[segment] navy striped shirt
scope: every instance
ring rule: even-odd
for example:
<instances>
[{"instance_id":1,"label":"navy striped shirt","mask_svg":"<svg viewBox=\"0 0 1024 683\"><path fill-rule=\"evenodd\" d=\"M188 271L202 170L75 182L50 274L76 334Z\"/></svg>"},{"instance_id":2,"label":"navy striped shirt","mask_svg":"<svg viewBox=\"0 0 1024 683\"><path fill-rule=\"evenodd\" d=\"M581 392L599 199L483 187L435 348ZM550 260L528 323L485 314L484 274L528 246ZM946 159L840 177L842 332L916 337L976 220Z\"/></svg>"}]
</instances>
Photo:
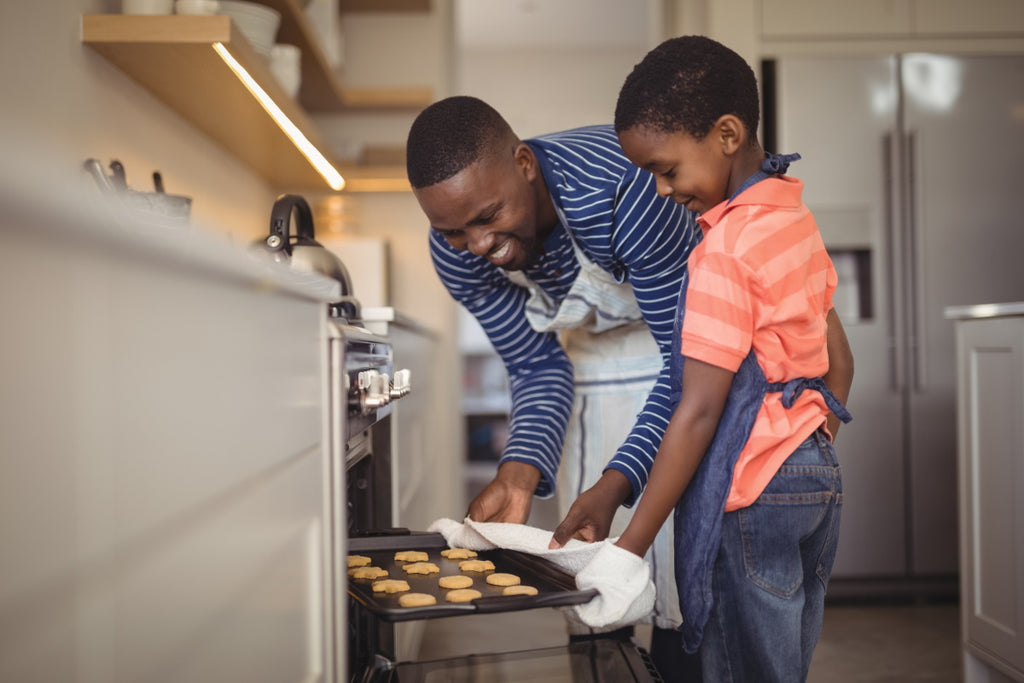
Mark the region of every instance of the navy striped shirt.
<instances>
[{"instance_id":1,"label":"navy striped shirt","mask_svg":"<svg viewBox=\"0 0 1024 683\"><path fill-rule=\"evenodd\" d=\"M681 206L657 195L653 175L632 165L622 152L612 125L581 128L525 140L537 155L547 187L584 254L620 282L629 281L644 318L661 351L664 368L626 440L607 466L623 473L633 485L630 506L643 488L672 411L669 388L669 357L675 308L688 254L701 238L693 216ZM512 403L509 438L501 459L532 463L543 475L536 494L545 498L553 493L567 424L574 399L573 368L555 333L535 332L524 315L528 292L511 281L485 258L452 248L438 231L430 230L430 249L435 268L450 294L478 319L509 373ZM558 303L564 299L581 268L564 225L560 225L544 241L544 254L525 268L523 272Z\"/></svg>"}]
</instances>

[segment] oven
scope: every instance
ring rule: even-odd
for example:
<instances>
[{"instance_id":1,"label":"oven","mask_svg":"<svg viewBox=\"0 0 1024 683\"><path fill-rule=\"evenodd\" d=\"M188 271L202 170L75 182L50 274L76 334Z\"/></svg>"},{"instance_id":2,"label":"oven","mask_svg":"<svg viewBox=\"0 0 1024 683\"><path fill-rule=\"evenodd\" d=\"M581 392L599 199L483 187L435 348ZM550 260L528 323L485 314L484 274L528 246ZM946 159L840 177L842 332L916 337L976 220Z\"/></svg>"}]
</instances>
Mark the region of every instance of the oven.
<instances>
[{"instance_id":1,"label":"oven","mask_svg":"<svg viewBox=\"0 0 1024 683\"><path fill-rule=\"evenodd\" d=\"M564 680L578 682L660 681L646 654L632 643L601 637L564 646L516 652L486 652L463 657L435 660L420 655L416 661L398 661L403 629L435 619L531 609L563 607L588 601L594 593L577 590L573 578L539 557L504 549L480 552L480 558L492 560L498 571L513 572L540 591L535 596L506 596L479 577L474 584L484 595L468 603L451 604L437 582L438 575L419 577L405 574L393 555L398 550L420 550L441 567L441 575L459 573L458 562L439 555L447 546L442 535L394 527L392 516L395 484L392 430L395 417L393 403L411 392L409 371L396 368L393 349L387 337L374 334L359 326L333 321L329 323L329 369L328 425L331 538L330 563L334 667L339 679L355 683L404 683L490 680L497 681ZM400 607L397 597L372 592L372 581L348 578L347 558L350 553L371 556L373 565L389 570L389 578L408 579L413 591L435 594L435 605L412 608Z\"/></svg>"},{"instance_id":2,"label":"oven","mask_svg":"<svg viewBox=\"0 0 1024 683\"><path fill-rule=\"evenodd\" d=\"M393 631L372 624L362 615L350 609L347 593L347 572L348 539L394 532L392 528L392 458L391 439L392 401L402 398L409 390L409 371L395 372L392 349L387 339L346 321L334 319L327 322L327 434L328 452L325 475L330 524L328 562L331 648L338 681L351 679L351 672L371 667L375 654L390 655L394 648Z\"/></svg>"}]
</instances>

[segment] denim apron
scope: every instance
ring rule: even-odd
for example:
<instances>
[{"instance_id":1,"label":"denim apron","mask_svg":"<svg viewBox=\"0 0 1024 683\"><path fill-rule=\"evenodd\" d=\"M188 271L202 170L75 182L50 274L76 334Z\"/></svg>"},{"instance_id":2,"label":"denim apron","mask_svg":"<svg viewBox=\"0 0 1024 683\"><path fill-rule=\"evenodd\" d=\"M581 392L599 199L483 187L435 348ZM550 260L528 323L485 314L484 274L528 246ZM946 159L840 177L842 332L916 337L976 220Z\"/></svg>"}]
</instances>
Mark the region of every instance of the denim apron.
<instances>
[{"instance_id":1,"label":"denim apron","mask_svg":"<svg viewBox=\"0 0 1024 683\"><path fill-rule=\"evenodd\" d=\"M568 230L580 270L567 295L560 301L555 301L521 271L503 272L510 280L530 292L526 307L526 317L534 331L557 332L563 346L574 366L575 398L566 433L556 489L559 513L563 518L577 497L596 483L609 461L627 437L664 365L664 359L645 321L630 284L616 281L614 277L587 257ZM672 564L674 549L671 524L664 524L647 556L652 566L658 597L651 619L658 628L673 629L681 623ZM610 537L619 536L628 524L633 510L619 507L612 522ZM565 217L556 205L562 224L566 225Z\"/></svg>"},{"instance_id":2,"label":"denim apron","mask_svg":"<svg viewBox=\"0 0 1024 683\"><path fill-rule=\"evenodd\" d=\"M694 476L674 510L675 554L675 575L683 621L681 628L684 649L691 654L698 650L712 605L712 572L720 544L725 502L731 487L734 467L740 453L747 441L760 408L768 392L782 392L782 405L787 408L792 406L804 389L812 389L820 392L830 410L844 422L850 421L851 415L826 386L822 378L798 378L782 383L768 383L752 349L735 374L715 435ZM672 405L677 405L682 393L683 356L679 352L689 274L684 278L679 296L673 334L673 352L671 356ZM789 163L800 158L798 154L786 155L769 155L765 159L760 170L744 182L729 201L757 182L787 170Z\"/></svg>"}]
</instances>

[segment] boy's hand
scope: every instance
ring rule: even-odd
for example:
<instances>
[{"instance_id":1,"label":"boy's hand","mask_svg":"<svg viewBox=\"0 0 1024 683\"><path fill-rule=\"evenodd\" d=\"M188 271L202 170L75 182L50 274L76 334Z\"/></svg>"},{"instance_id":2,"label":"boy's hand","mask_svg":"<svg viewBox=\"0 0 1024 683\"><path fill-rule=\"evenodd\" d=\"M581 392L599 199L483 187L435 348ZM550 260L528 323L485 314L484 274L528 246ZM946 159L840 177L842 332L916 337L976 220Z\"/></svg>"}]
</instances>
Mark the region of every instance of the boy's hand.
<instances>
[{"instance_id":1,"label":"boy's hand","mask_svg":"<svg viewBox=\"0 0 1024 683\"><path fill-rule=\"evenodd\" d=\"M554 531L549 549L559 549L572 538L588 542L600 541L607 538L615 512L631 492L631 485L624 475L615 470L607 470L593 487L583 492L573 504L565 518Z\"/></svg>"},{"instance_id":2,"label":"boy's hand","mask_svg":"<svg viewBox=\"0 0 1024 683\"><path fill-rule=\"evenodd\" d=\"M650 576L650 565L646 560L608 541L603 541L603 545L590 562L576 576L576 585L580 590L595 589L600 593L586 604L578 605L574 608L576 616L587 625L594 628L613 627L635 622L647 616L653 608L655 596L655 588Z\"/></svg>"}]
</instances>

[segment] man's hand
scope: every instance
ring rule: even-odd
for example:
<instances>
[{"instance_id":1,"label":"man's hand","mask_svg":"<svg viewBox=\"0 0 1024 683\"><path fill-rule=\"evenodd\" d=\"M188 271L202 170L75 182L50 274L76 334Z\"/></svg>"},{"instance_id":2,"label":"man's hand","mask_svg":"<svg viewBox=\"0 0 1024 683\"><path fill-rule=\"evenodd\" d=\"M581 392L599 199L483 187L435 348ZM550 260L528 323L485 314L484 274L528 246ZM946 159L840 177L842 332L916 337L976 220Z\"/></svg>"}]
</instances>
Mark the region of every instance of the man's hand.
<instances>
[{"instance_id":1,"label":"man's hand","mask_svg":"<svg viewBox=\"0 0 1024 683\"><path fill-rule=\"evenodd\" d=\"M470 504L467 514L473 521L486 522L525 523L529 517L533 495L540 480L540 471L532 465L514 461L509 461L500 466L495 477Z\"/></svg>"},{"instance_id":2,"label":"man's hand","mask_svg":"<svg viewBox=\"0 0 1024 683\"><path fill-rule=\"evenodd\" d=\"M618 471L609 469L605 471L595 485L581 494L573 504L565 518L555 530L548 548L555 549L560 548L572 538L588 542L603 541L608 535L613 517L618 508L626 499L632 490L629 480Z\"/></svg>"}]
</instances>

